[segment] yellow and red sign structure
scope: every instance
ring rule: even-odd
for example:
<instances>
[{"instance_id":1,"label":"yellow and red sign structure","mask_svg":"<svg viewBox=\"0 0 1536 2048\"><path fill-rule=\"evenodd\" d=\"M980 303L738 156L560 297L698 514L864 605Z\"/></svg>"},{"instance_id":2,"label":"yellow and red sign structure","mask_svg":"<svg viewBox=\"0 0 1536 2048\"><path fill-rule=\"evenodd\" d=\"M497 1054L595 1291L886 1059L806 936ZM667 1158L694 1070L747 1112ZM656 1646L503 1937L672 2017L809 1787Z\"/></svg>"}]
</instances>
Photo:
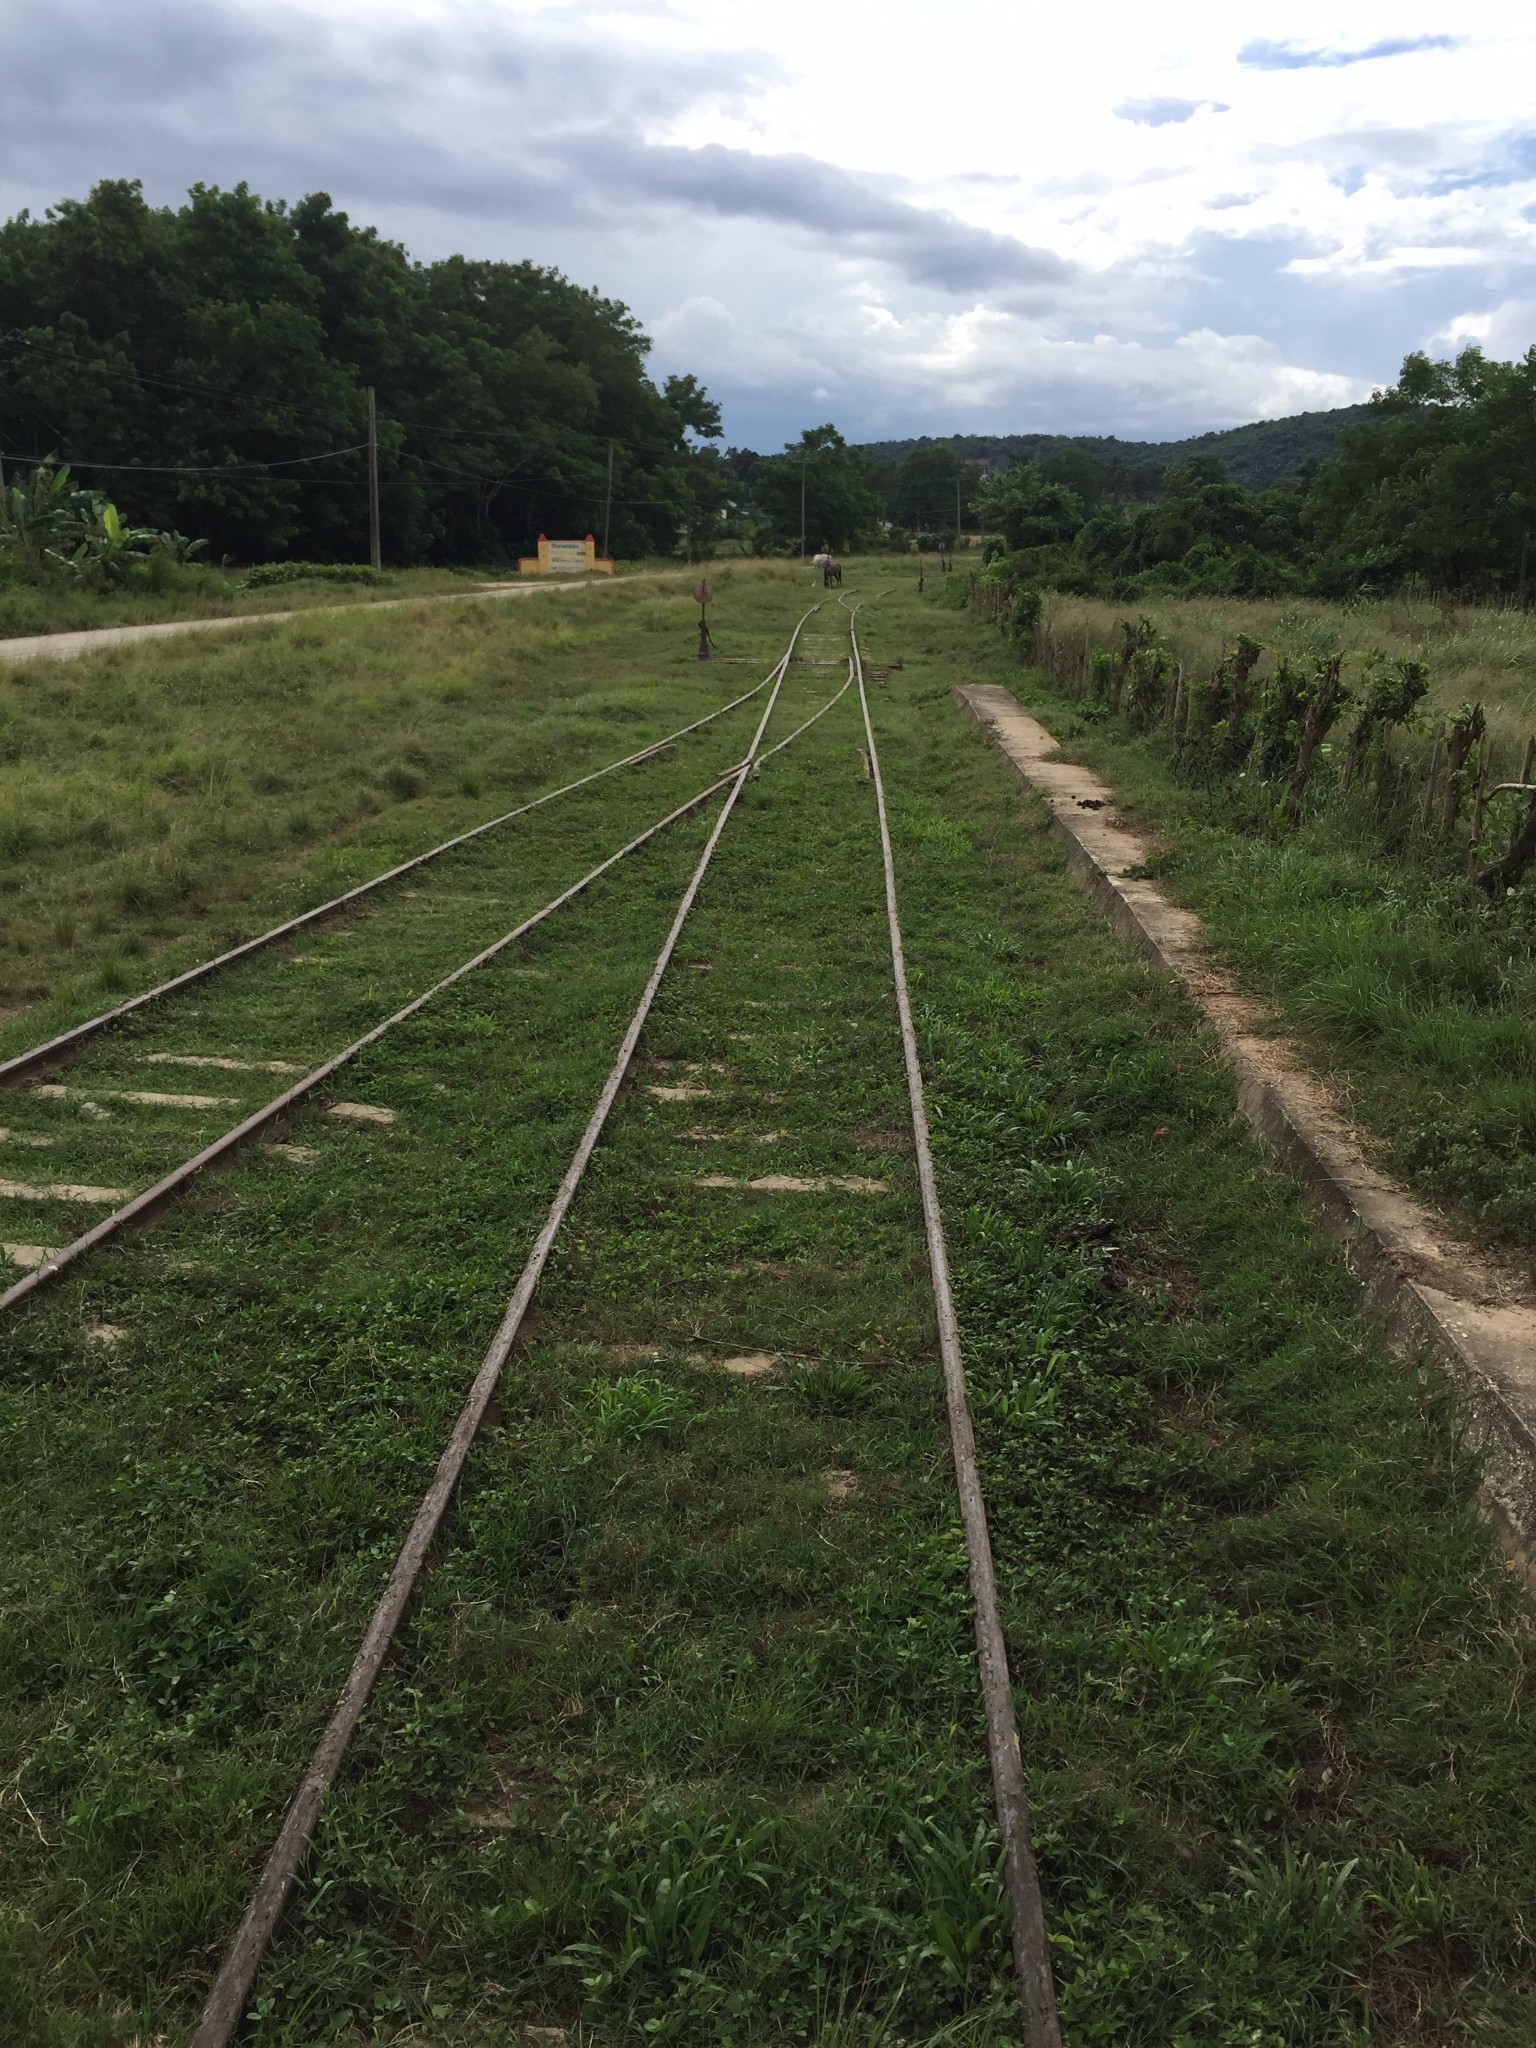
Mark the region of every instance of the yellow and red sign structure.
<instances>
[{"instance_id":1,"label":"yellow and red sign structure","mask_svg":"<svg viewBox=\"0 0 1536 2048\"><path fill-rule=\"evenodd\" d=\"M597 557L594 535L589 534L582 540L551 540L541 534L538 539L536 557L519 558L518 567L521 575L558 575L594 573L615 574L614 560Z\"/></svg>"}]
</instances>

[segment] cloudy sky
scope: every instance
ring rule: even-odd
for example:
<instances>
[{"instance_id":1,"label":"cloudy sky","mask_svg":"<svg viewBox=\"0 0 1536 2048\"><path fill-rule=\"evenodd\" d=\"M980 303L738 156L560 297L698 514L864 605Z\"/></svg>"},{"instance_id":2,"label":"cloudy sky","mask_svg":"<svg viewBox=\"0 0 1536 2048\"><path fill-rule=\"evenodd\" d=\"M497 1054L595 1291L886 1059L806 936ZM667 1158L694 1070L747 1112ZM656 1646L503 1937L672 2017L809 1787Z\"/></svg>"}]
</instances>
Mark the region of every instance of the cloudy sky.
<instances>
[{"instance_id":1,"label":"cloudy sky","mask_svg":"<svg viewBox=\"0 0 1536 2048\"><path fill-rule=\"evenodd\" d=\"M1406 350L1474 341L1507 356L1536 343L1536 9L1504 0L1378 0L1032 4L1032 0L597 0L26 0L0 0L0 212L41 208L106 176L140 177L150 199L172 202L195 179L291 198L320 189L424 258L451 252L538 260L629 302L655 339L655 371L694 370L724 404L728 439L765 448L830 417L853 439L924 432L1042 430L1160 438L1356 400L1393 375Z\"/></svg>"}]
</instances>

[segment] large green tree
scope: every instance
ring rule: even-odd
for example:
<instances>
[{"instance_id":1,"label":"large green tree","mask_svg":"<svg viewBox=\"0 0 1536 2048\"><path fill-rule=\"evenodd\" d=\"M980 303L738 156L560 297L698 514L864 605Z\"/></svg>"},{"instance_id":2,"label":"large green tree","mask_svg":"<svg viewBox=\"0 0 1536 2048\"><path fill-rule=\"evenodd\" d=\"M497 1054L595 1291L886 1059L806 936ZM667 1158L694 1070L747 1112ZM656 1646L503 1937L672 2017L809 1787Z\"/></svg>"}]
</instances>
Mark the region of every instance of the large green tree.
<instances>
[{"instance_id":1,"label":"large green tree","mask_svg":"<svg viewBox=\"0 0 1536 2048\"><path fill-rule=\"evenodd\" d=\"M1072 540L1084 523L1085 510L1082 498L1065 484L1048 479L1037 462L1017 463L1004 472L987 475L976 498L981 517L1003 536L1011 550L1030 549Z\"/></svg>"},{"instance_id":2,"label":"large green tree","mask_svg":"<svg viewBox=\"0 0 1536 2048\"><path fill-rule=\"evenodd\" d=\"M709 468L699 445L719 436L719 411L693 377L672 378L659 390L645 372L650 342L626 307L533 264L450 259L423 266L315 193L294 206L199 185L179 209L150 207L135 182L109 181L35 219L24 213L0 227L0 448L21 464L56 455L150 522L206 537L214 555L356 557L366 550L365 387L377 388L385 552L394 561L500 559L527 550L539 532L603 535L612 444L611 544L622 554L672 549L698 504L711 504Z\"/></svg>"},{"instance_id":3,"label":"large green tree","mask_svg":"<svg viewBox=\"0 0 1536 2048\"><path fill-rule=\"evenodd\" d=\"M1410 577L1438 589L1530 603L1536 583L1536 347L1515 362L1494 362L1470 347L1451 362L1413 353L1404 360L1399 383L1375 400L1373 421L1345 431L1337 458L1320 466L1308 485L1304 515L1318 588L1339 595L1354 589L1397 587Z\"/></svg>"},{"instance_id":4,"label":"large green tree","mask_svg":"<svg viewBox=\"0 0 1536 2048\"><path fill-rule=\"evenodd\" d=\"M887 472L886 511L893 524L918 532L952 531L967 524L980 473L974 464L965 462L953 446L943 441L919 445Z\"/></svg>"},{"instance_id":5,"label":"large green tree","mask_svg":"<svg viewBox=\"0 0 1536 2048\"><path fill-rule=\"evenodd\" d=\"M832 424L805 430L797 442L787 444L782 454L761 460L754 481L754 496L759 516L772 542L798 547L801 537L803 492L805 545L808 552L851 549L871 537L879 524L879 504L871 482L871 458L848 444Z\"/></svg>"}]
</instances>

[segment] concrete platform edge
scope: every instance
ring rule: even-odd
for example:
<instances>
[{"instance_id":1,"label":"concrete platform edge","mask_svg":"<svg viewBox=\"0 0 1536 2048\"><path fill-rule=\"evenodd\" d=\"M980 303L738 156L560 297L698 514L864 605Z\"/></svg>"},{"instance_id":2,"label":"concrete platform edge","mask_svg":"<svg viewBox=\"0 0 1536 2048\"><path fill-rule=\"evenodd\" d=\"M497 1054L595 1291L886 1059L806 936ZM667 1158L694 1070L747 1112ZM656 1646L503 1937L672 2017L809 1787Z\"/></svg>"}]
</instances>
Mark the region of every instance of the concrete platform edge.
<instances>
[{"instance_id":1,"label":"concrete platform edge","mask_svg":"<svg viewBox=\"0 0 1536 2048\"><path fill-rule=\"evenodd\" d=\"M1242 1027L1243 1000L1225 976L1196 958L1205 941L1197 918L1169 902L1147 879L1114 872L1105 851L1131 852L1131 867L1146 855L1133 834L1097 815L1113 805L1113 793L1083 768L1046 761L1057 742L997 686L956 686L955 699L997 744L1021 781L1045 800L1075 880L1145 956L1183 985L1203 1015L1236 1079L1238 1108L1261 1141L1295 1177L1328 1233L1339 1239L1368 1310L1400 1354L1429 1354L1455 1390L1463 1439L1482 1461L1481 1502L1514 1564L1531 1580L1536 1548L1536 1307L1515 1297L1508 1277L1448 1238L1443 1223L1373 1168L1325 1106L1319 1086L1296 1065L1285 1041L1269 1033L1261 1041ZM1072 814L1075 805L1088 811L1091 832Z\"/></svg>"}]
</instances>

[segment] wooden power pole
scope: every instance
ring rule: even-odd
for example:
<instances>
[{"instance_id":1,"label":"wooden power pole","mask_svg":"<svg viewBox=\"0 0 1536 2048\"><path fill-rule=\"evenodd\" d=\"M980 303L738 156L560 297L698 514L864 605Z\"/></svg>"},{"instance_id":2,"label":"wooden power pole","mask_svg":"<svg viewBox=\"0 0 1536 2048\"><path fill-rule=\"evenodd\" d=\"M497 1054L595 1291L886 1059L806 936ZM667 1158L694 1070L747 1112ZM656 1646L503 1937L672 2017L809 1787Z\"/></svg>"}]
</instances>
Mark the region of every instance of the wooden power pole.
<instances>
[{"instance_id":1,"label":"wooden power pole","mask_svg":"<svg viewBox=\"0 0 1536 2048\"><path fill-rule=\"evenodd\" d=\"M806 474L808 458L803 457L802 464L801 502L800 513L800 557L804 558L806 551Z\"/></svg>"},{"instance_id":2,"label":"wooden power pole","mask_svg":"<svg viewBox=\"0 0 1536 2048\"><path fill-rule=\"evenodd\" d=\"M18 330L11 330L0 335L0 348L6 347L14 338ZM5 491L5 477L3 455L3 450L0 450L0 494ZM1523 569L1522 571L1522 585L1523 583Z\"/></svg>"},{"instance_id":3,"label":"wooden power pole","mask_svg":"<svg viewBox=\"0 0 1536 2048\"><path fill-rule=\"evenodd\" d=\"M612 436L608 439L607 462L607 477L605 511L603 530L602 556L606 560L609 556L609 544L611 523L614 453L614 442Z\"/></svg>"},{"instance_id":4,"label":"wooden power pole","mask_svg":"<svg viewBox=\"0 0 1536 2048\"><path fill-rule=\"evenodd\" d=\"M369 503L370 559L372 568L376 571L382 570L377 427L376 390L371 384L367 389L367 440Z\"/></svg>"}]
</instances>

